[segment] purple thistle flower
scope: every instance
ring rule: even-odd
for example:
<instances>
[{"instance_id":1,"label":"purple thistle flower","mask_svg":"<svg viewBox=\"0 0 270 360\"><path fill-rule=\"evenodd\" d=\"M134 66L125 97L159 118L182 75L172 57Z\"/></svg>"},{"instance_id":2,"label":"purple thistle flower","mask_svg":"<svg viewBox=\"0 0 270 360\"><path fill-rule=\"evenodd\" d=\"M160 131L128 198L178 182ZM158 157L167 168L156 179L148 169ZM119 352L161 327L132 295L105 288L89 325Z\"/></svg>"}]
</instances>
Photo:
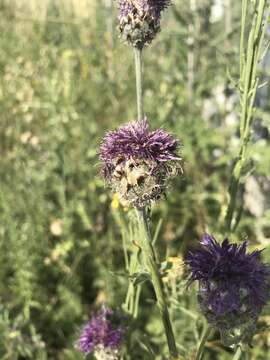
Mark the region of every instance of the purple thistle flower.
<instances>
[{"instance_id":1,"label":"purple thistle flower","mask_svg":"<svg viewBox=\"0 0 270 360\"><path fill-rule=\"evenodd\" d=\"M103 306L100 311L93 315L89 322L83 327L79 341L79 349L86 355L93 353L97 354L102 353L108 355L103 359L117 359L120 348L123 340L124 334L124 327L120 325L119 316L110 309L104 306Z\"/></svg>"},{"instance_id":2,"label":"purple thistle flower","mask_svg":"<svg viewBox=\"0 0 270 360\"><path fill-rule=\"evenodd\" d=\"M171 4L171 0L119 0L119 15L120 31L122 36L124 40L136 47L142 48L146 43L149 43L153 40L160 28L161 13Z\"/></svg>"},{"instance_id":3,"label":"purple thistle flower","mask_svg":"<svg viewBox=\"0 0 270 360\"><path fill-rule=\"evenodd\" d=\"M177 153L179 142L171 135L166 132L162 129L151 131L146 118L144 120L128 124L121 127L117 130L108 132L105 136L101 145L100 152L100 158L103 164L103 170L106 180L111 184L113 189L125 200L139 206L143 206L147 202L152 199L158 198L166 186L167 181L177 167L177 163L181 160Z\"/></svg>"},{"instance_id":4,"label":"purple thistle flower","mask_svg":"<svg viewBox=\"0 0 270 360\"><path fill-rule=\"evenodd\" d=\"M101 146L101 159L106 165L110 165L116 158L120 156L126 159L135 158L140 158L152 160L158 162L163 162L171 160L180 160L176 153L178 146L178 141L171 135L166 132L162 129L158 129L151 132L146 118L140 122L130 123L121 127L117 130L108 132L105 137Z\"/></svg>"},{"instance_id":5,"label":"purple thistle flower","mask_svg":"<svg viewBox=\"0 0 270 360\"><path fill-rule=\"evenodd\" d=\"M256 250L251 253L247 253L247 243L243 241L242 245L232 244L226 239L220 244L211 236L206 233L201 242L201 248L189 254L185 262L190 272L189 284L195 281L199 282L198 300L202 311L210 324L220 330L224 343L234 343L250 337L254 331L257 319L263 307L269 299L270 292L269 281L269 267L260 261L260 255L261 251Z\"/></svg>"}]
</instances>

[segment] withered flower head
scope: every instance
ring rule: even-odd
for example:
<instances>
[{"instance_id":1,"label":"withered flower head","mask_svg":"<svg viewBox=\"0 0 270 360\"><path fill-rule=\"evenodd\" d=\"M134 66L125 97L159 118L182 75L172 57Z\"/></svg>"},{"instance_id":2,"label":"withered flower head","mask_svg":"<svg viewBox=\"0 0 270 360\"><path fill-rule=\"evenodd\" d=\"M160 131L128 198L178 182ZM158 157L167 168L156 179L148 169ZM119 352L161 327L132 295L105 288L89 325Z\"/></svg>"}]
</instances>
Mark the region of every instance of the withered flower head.
<instances>
[{"instance_id":1,"label":"withered flower head","mask_svg":"<svg viewBox=\"0 0 270 360\"><path fill-rule=\"evenodd\" d=\"M103 172L107 181L111 186L113 190L119 194L120 198L138 207L142 207L148 204L152 200L159 198L164 192L169 178L176 174L177 170L181 168L179 160L181 160L177 153L179 142L171 135L162 129L151 131L146 118L139 122L130 123L121 127L117 130L108 132L105 136L101 145L100 153L100 157L103 164Z\"/></svg>"},{"instance_id":2,"label":"withered flower head","mask_svg":"<svg viewBox=\"0 0 270 360\"><path fill-rule=\"evenodd\" d=\"M121 36L124 40L130 44L135 47L142 48L145 44L149 44L160 30L160 26L161 12L171 4L171 0L119 0L119 27Z\"/></svg>"}]
</instances>

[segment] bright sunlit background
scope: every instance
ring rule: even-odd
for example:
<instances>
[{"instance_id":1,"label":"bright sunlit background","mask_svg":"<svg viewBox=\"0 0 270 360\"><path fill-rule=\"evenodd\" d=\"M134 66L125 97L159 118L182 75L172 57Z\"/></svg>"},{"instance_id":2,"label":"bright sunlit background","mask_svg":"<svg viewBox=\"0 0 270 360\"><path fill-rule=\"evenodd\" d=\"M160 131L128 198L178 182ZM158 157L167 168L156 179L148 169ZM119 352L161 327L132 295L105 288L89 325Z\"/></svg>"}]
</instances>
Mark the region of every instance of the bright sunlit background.
<instances>
[{"instance_id":1,"label":"bright sunlit background","mask_svg":"<svg viewBox=\"0 0 270 360\"><path fill-rule=\"evenodd\" d=\"M129 230L128 219L133 217L133 212L123 207L104 185L98 157L99 145L105 131L136 118L135 76L132 49L124 45L118 37L117 24L117 1L106 0L0 0L0 358L4 360L74 360L83 358L75 348L79 330L93 309L105 302L113 306L121 306L126 299L127 281L122 243ZM186 291L185 278L181 261L190 247L195 246L204 231L209 231L222 241L222 226L228 199L227 193L233 162L238 150L239 105L237 87L239 72L240 1L174 0L174 6L168 9L162 21L162 32L144 54L145 110L152 128L161 126L181 139L181 150L184 161L184 174L176 178L168 191L166 200L160 201L153 209L154 227L160 227L157 242L162 260L167 254L177 266L167 276L167 290L172 296L171 310L178 344L183 354L192 352L200 336L203 323L193 290ZM248 238L251 248L265 248L264 259L270 261L270 142L269 89L268 85L260 88L256 101L258 107L250 150L250 161L240 199L242 218L232 240L239 241ZM141 294L139 311L125 359L150 359L146 350L149 342L158 355L166 345L158 312L154 306L151 286L145 285ZM270 355L270 333L266 331L255 337L250 360L266 360ZM222 347L217 333L207 344L205 360L232 359L231 351ZM262 82L268 81L270 56L268 52L261 66ZM260 326L270 325L270 311L269 307L260 319Z\"/></svg>"}]
</instances>

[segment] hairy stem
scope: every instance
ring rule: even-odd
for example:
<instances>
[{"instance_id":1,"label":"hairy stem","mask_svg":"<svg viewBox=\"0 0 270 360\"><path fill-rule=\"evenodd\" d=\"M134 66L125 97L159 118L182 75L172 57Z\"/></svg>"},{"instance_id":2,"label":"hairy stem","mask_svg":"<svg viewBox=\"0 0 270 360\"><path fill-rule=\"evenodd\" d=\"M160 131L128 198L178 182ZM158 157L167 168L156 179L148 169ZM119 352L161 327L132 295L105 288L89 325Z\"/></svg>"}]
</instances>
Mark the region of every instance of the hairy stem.
<instances>
[{"instance_id":1,"label":"hairy stem","mask_svg":"<svg viewBox=\"0 0 270 360\"><path fill-rule=\"evenodd\" d=\"M202 357L206 342L210 335L212 330L210 327L207 327L202 337L197 351L195 360L201 360L202 358Z\"/></svg>"},{"instance_id":2,"label":"hairy stem","mask_svg":"<svg viewBox=\"0 0 270 360\"><path fill-rule=\"evenodd\" d=\"M143 81L142 76L143 69L142 60L142 49L140 48L135 47L134 50L135 64L136 76L136 80L137 100L137 113L138 119L140 122L143 118Z\"/></svg>"},{"instance_id":3,"label":"hairy stem","mask_svg":"<svg viewBox=\"0 0 270 360\"><path fill-rule=\"evenodd\" d=\"M151 276L152 283L154 288L157 300L157 305L159 309L160 313L162 319L165 332L168 346L171 357L171 359L177 359L178 354L174 335L167 305L166 298L163 287L163 283L159 271L154 250L152 244L152 240L146 211L145 207L141 209L137 209L139 224L142 233L141 240L141 245L146 266Z\"/></svg>"}]
</instances>

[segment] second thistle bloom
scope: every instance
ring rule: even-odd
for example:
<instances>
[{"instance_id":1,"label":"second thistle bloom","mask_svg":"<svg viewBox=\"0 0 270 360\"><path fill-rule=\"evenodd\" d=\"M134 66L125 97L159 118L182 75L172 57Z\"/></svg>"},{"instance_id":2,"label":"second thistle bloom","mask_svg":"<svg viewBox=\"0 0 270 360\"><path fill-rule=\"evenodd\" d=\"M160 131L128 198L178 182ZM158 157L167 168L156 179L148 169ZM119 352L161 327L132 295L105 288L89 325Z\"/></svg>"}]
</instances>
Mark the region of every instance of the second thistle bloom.
<instances>
[{"instance_id":1,"label":"second thistle bloom","mask_svg":"<svg viewBox=\"0 0 270 360\"><path fill-rule=\"evenodd\" d=\"M171 0L119 0L119 27L122 38L133 46L135 47L142 48L145 44L149 43L153 40L160 29L160 23L161 15L162 11L166 8L171 4Z\"/></svg>"},{"instance_id":2,"label":"second thistle bloom","mask_svg":"<svg viewBox=\"0 0 270 360\"><path fill-rule=\"evenodd\" d=\"M79 341L79 349L86 355L90 354L94 354L97 360L118 360L120 357L120 349L123 341L124 333L125 333L124 328L121 324L121 318L118 313L105 306L103 306L100 311L93 315L90 321L83 327L81 335Z\"/></svg>"},{"instance_id":3,"label":"second thistle bloom","mask_svg":"<svg viewBox=\"0 0 270 360\"><path fill-rule=\"evenodd\" d=\"M250 253L247 252L247 243L245 242L240 245L229 243L227 238L220 244L211 236L206 234L201 242L201 248L189 254L186 263L191 273L189 282L199 281L198 300L202 311L209 323L220 331L223 342L228 345L243 341L250 341L256 329L256 325L257 319L263 307L269 299L269 268L260 259L260 251L256 250Z\"/></svg>"},{"instance_id":4,"label":"second thistle bloom","mask_svg":"<svg viewBox=\"0 0 270 360\"><path fill-rule=\"evenodd\" d=\"M143 121L130 123L121 127L117 130L108 132L102 141L100 152L100 157L103 164L103 171L106 179L114 191L118 193L121 199L138 207L142 207L149 204L150 201L158 198L164 193L169 178L175 174L180 167L179 162L180 158L177 154L179 142L171 135L161 129L150 131L146 117Z\"/></svg>"}]
</instances>

